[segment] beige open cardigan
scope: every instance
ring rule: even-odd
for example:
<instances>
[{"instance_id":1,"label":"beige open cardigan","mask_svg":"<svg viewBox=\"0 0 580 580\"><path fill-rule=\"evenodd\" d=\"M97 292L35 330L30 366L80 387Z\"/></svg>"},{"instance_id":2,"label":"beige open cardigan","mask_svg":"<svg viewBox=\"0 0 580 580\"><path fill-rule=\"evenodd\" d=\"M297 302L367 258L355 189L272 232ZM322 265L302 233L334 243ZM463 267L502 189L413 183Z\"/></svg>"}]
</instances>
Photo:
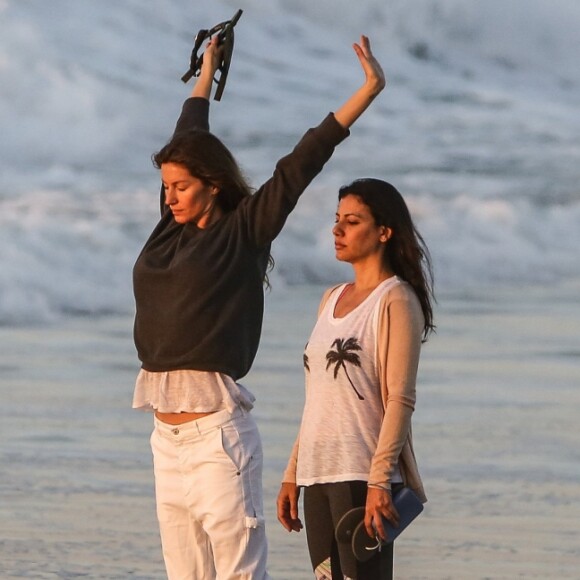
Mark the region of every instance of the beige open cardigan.
<instances>
[{"instance_id":1,"label":"beige open cardigan","mask_svg":"<svg viewBox=\"0 0 580 580\"><path fill-rule=\"evenodd\" d=\"M419 301L409 284L403 282L394 287L382 297L379 308L378 335L377 343L380 379L383 404L385 412L376 450L372 460L368 484L390 489L394 468L398 463L404 483L412 489L423 503L427 500L413 450L411 421L416 399L416 381L424 322L423 316ZM288 464L283 476L283 482L296 482L296 472L299 442L299 435L294 444ZM325 291L318 312L319 316L331 294L339 286L335 286Z\"/></svg>"}]
</instances>

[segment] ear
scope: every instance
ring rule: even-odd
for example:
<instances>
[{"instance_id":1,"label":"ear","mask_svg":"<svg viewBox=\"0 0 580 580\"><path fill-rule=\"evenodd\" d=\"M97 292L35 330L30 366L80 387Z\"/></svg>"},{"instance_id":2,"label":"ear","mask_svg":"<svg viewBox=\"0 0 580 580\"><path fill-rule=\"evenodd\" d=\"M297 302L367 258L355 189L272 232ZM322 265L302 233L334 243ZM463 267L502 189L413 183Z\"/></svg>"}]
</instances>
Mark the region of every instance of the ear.
<instances>
[{"instance_id":1,"label":"ear","mask_svg":"<svg viewBox=\"0 0 580 580\"><path fill-rule=\"evenodd\" d=\"M385 243L392 237L392 229L388 227L384 226L381 226L381 234L379 238L380 242Z\"/></svg>"},{"instance_id":2,"label":"ear","mask_svg":"<svg viewBox=\"0 0 580 580\"><path fill-rule=\"evenodd\" d=\"M215 195L214 196L218 194L220 190L219 187L216 186L212 186L211 193L211 195Z\"/></svg>"}]
</instances>

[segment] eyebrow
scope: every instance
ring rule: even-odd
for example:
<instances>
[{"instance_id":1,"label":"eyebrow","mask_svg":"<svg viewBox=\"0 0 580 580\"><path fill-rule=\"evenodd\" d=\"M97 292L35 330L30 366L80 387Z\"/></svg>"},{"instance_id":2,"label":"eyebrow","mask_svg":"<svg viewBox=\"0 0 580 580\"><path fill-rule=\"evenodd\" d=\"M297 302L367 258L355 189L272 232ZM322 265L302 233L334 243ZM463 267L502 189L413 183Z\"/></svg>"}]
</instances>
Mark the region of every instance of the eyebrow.
<instances>
[{"instance_id":1,"label":"eyebrow","mask_svg":"<svg viewBox=\"0 0 580 580\"><path fill-rule=\"evenodd\" d=\"M186 184L189 183L189 180L185 179L181 179L170 183L174 185L182 184ZM162 184L166 186L169 182L162 180Z\"/></svg>"},{"instance_id":2,"label":"eyebrow","mask_svg":"<svg viewBox=\"0 0 580 580\"><path fill-rule=\"evenodd\" d=\"M349 217L353 216L361 219L364 217L363 215L356 212L351 212L349 213L343 214L343 217ZM340 217L342 215L338 212L336 212L335 215L336 217Z\"/></svg>"}]
</instances>

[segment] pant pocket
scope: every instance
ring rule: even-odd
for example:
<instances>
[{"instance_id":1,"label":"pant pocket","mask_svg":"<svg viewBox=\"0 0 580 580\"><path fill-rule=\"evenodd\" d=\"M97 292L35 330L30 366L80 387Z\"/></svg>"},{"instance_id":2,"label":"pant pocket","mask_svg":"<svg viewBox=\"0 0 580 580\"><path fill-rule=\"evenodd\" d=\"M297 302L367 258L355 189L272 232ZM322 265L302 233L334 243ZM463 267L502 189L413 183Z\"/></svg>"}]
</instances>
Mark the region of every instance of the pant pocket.
<instances>
[{"instance_id":1,"label":"pant pocket","mask_svg":"<svg viewBox=\"0 0 580 580\"><path fill-rule=\"evenodd\" d=\"M239 432L232 421L219 428L221 450L234 466L236 470L240 471L244 466L247 459L243 441Z\"/></svg>"},{"instance_id":2,"label":"pant pocket","mask_svg":"<svg viewBox=\"0 0 580 580\"><path fill-rule=\"evenodd\" d=\"M246 527L253 528L264 525L262 490L262 479L263 461L261 441L258 429L252 417L246 415L221 427L221 439L223 451L228 457L237 470L241 485L244 502L244 510L246 514Z\"/></svg>"}]
</instances>

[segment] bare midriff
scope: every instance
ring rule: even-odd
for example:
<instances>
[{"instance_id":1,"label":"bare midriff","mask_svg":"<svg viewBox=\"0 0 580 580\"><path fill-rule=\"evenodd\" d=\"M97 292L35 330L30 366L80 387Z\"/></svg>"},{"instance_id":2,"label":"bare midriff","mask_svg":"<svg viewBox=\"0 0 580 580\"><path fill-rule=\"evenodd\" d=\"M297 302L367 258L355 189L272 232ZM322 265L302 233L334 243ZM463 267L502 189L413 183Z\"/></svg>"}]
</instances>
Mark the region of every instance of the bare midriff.
<instances>
[{"instance_id":1,"label":"bare midriff","mask_svg":"<svg viewBox=\"0 0 580 580\"><path fill-rule=\"evenodd\" d=\"M175 413L163 413L156 411L155 416L161 421L173 425L177 425L182 424L188 422L197 420L212 414L214 412L198 413L189 412Z\"/></svg>"}]
</instances>

